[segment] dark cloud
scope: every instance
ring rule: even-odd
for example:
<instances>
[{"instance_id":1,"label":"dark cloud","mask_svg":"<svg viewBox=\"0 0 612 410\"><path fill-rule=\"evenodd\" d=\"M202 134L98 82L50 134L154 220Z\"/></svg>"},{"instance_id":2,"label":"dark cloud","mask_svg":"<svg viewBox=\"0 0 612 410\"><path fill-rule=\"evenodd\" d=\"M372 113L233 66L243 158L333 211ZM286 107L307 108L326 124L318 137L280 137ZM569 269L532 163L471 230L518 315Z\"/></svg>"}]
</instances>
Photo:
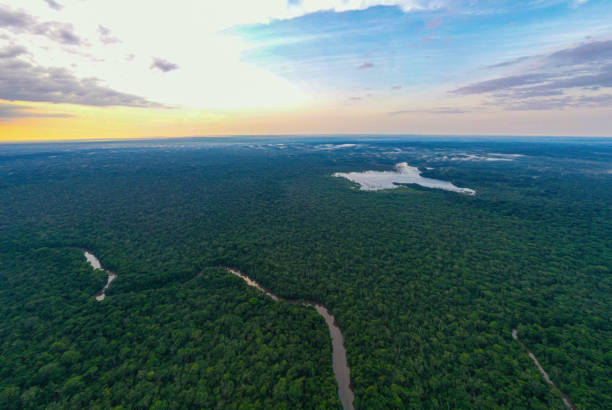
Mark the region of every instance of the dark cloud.
<instances>
[{"instance_id":1,"label":"dark cloud","mask_svg":"<svg viewBox=\"0 0 612 410\"><path fill-rule=\"evenodd\" d=\"M14 105L10 104L0 103L0 122L8 119L28 117L45 118L64 118L73 117L73 115L61 113L32 112L33 107Z\"/></svg>"},{"instance_id":2,"label":"dark cloud","mask_svg":"<svg viewBox=\"0 0 612 410\"><path fill-rule=\"evenodd\" d=\"M54 9L59 11L59 10L63 9L63 6L55 1L56 0L44 0L50 8Z\"/></svg>"},{"instance_id":3,"label":"dark cloud","mask_svg":"<svg viewBox=\"0 0 612 410\"><path fill-rule=\"evenodd\" d=\"M18 11L12 11L5 7L0 6L0 28L25 29L34 25L35 25L36 21L33 17L20 10Z\"/></svg>"},{"instance_id":4,"label":"dark cloud","mask_svg":"<svg viewBox=\"0 0 612 410\"><path fill-rule=\"evenodd\" d=\"M545 109L556 109L568 107L578 107L590 98L589 102L592 106L605 104L605 99L595 96L584 95L579 98L565 95L570 91L574 95L578 92L593 92L612 87L612 41L593 41L561 50L551 54L540 56L527 56L488 67L495 68L514 65L530 59L530 73L503 76L490 80L473 83L451 91L451 93L461 95L488 94L493 97L492 104L502 106L508 110Z\"/></svg>"},{"instance_id":5,"label":"dark cloud","mask_svg":"<svg viewBox=\"0 0 612 410\"><path fill-rule=\"evenodd\" d=\"M583 88L593 90L597 90L603 88L612 87L612 64L603 68L594 74L582 75L574 75L566 73L552 74L537 73L504 77L472 84L452 91L452 93L464 95L490 93L501 91L506 92L501 94L508 97L512 95L518 98L525 98L545 96L561 95L565 90L575 88Z\"/></svg>"},{"instance_id":6,"label":"dark cloud","mask_svg":"<svg viewBox=\"0 0 612 410\"><path fill-rule=\"evenodd\" d=\"M40 23L33 27L31 33L41 35L60 43L68 45L80 45L82 42L80 38L74 33L74 29L71 23L49 22Z\"/></svg>"},{"instance_id":7,"label":"dark cloud","mask_svg":"<svg viewBox=\"0 0 612 410\"><path fill-rule=\"evenodd\" d=\"M52 21L50 22L40 22L34 17L21 10L12 10L6 7L0 6L0 28L8 29L16 33L27 33L44 36L54 41L68 45L79 45L83 42L74 32L73 24Z\"/></svg>"},{"instance_id":8,"label":"dark cloud","mask_svg":"<svg viewBox=\"0 0 612 410\"><path fill-rule=\"evenodd\" d=\"M612 65L604 67L600 72L594 74L573 76L568 78L555 80L546 86L554 89L577 88L575 87L597 89L601 88L612 87Z\"/></svg>"},{"instance_id":9,"label":"dark cloud","mask_svg":"<svg viewBox=\"0 0 612 410\"><path fill-rule=\"evenodd\" d=\"M150 67L152 69L157 69L163 72L167 72L175 70L179 68L179 66L166 60L159 58L154 58L154 59Z\"/></svg>"},{"instance_id":10,"label":"dark cloud","mask_svg":"<svg viewBox=\"0 0 612 410\"><path fill-rule=\"evenodd\" d=\"M572 48L561 50L550 55L546 58L550 61L557 64L568 65L587 64L591 64L609 61L612 60L612 40L605 41L596 41L579 45L579 46Z\"/></svg>"},{"instance_id":11,"label":"dark cloud","mask_svg":"<svg viewBox=\"0 0 612 410\"><path fill-rule=\"evenodd\" d=\"M27 53L27 49L25 47L21 46L9 46L2 49L0 49L0 59L9 58L13 58L25 53Z\"/></svg>"},{"instance_id":12,"label":"dark cloud","mask_svg":"<svg viewBox=\"0 0 612 410\"><path fill-rule=\"evenodd\" d=\"M78 79L65 68L38 67L26 62L15 59L0 60L0 99L12 101L24 101L62 103L99 106L161 107L161 105L149 101L142 97L115 91L100 84L98 80L94 78Z\"/></svg>"},{"instance_id":13,"label":"dark cloud","mask_svg":"<svg viewBox=\"0 0 612 410\"><path fill-rule=\"evenodd\" d=\"M364 62L357 67L359 69L368 69L374 67L374 64L370 62Z\"/></svg>"},{"instance_id":14,"label":"dark cloud","mask_svg":"<svg viewBox=\"0 0 612 410\"><path fill-rule=\"evenodd\" d=\"M98 32L100 39L101 42L105 44L112 44L121 42L118 38L112 35L110 29L99 24L98 28Z\"/></svg>"}]
</instances>

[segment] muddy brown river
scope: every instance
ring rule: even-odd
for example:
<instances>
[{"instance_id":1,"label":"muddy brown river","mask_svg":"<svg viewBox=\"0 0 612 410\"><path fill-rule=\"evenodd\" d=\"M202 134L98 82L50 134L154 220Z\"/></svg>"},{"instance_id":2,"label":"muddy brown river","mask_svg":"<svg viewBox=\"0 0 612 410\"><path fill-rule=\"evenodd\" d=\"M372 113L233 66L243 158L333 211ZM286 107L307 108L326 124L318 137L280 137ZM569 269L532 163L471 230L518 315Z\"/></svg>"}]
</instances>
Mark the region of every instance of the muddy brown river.
<instances>
[{"instance_id":1,"label":"muddy brown river","mask_svg":"<svg viewBox=\"0 0 612 410\"><path fill-rule=\"evenodd\" d=\"M354 395L350 379L350 371L346 357L346 350L344 344L344 338L335 318L331 312L323 305L313 302L285 299L274 294L246 275L238 270L233 268L225 267L228 272L241 278L249 285L256 288L271 298L276 301L280 301L312 307L324 318L329 330L332 341L332 361L334 373L338 384L338 394L343 406L344 410L354 410L353 404Z\"/></svg>"},{"instance_id":2,"label":"muddy brown river","mask_svg":"<svg viewBox=\"0 0 612 410\"><path fill-rule=\"evenodd\" d=\"M338 386L338 394L343 406L344 410L354 410L353 402L354 398L353 389L350 380L350 370L347 361L343 335L333 314L324 306L315 302L285 299L278 296L266 289L243 273L238 270L233 268L225 267L228 272L243 279L248 285L256 288L271 298L275 301L283 301L289 303L312 307L324 318L329 330L332 342L332 359L333 369ZM104 270L108 275L107 283L96 296L96 300L100 301L104 300L106 296L105 292L113 281L116 279L117 275L103 268L98 258L88 251L84 250L84 256L94 269L99 270Z\"/></svg>"}]
</instances>

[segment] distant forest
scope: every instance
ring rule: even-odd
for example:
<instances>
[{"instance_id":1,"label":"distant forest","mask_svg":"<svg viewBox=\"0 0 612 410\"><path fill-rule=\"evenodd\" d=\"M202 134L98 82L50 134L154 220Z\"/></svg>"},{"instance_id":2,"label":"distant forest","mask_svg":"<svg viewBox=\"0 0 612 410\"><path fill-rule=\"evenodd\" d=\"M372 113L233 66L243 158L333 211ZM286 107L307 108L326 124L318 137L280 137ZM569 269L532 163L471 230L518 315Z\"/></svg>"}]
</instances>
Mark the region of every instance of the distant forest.
<instances>
[{"instance_id":1,"label":"distant forest","mask_svg":"<svg viewBox=\"0 0 612 410\"><path fill-rule=\"evenodd\" d=\"M333 312L344 334L357 408L459 408L564 409L564 404L511 333L514 328L554 381L579 409L611 409L612 403L612 143L543 142L421 142L381 141L333 150L316 143L170 143L160 146L67 144L34 149L0 146L0 409L59 408L341 408L332 367L330 335L323 319L311 308L274 301L219 267L235 266L283 298L319 301ZM474 196L412 186L368 193L332 173L389 169L400 160L422 169L423 175L477 190ZM101 303L93 298L106 282L106 274L86 263L82 249L93 251L105 267L118 274ZM463 153L523 154L507 161L472 160Z\"/></svg>"}]
</instances>

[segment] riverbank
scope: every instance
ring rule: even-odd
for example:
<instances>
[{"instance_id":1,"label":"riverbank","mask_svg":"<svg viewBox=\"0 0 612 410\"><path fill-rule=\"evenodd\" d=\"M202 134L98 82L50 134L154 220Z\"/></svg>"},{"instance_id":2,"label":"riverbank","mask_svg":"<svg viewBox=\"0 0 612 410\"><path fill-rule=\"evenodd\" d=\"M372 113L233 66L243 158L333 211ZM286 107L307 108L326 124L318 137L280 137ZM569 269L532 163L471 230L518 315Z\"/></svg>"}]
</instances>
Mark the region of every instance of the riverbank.
<instances>
[{"instance_id":1,"label":"riverbank","mask_svg":"<svg viewBox=\"0 0 612 410\"><path fill-rule=\"evenodd\" d=\"M245 274L235 268L223 267L228 272L243 279L248 285L256 288L271 298L275 301L281 301L289 303L312 307L324 318L329 330L332 341L332 361L334 373L338 384L338 394L345 410L354 410L353 402L354 398L353 387L350 380L350 369L346 357L346 350L344 344L344 337L336 319L326 306L316 302L299 300L286 299L276 295Z\"/></svg>"}]
</instances>

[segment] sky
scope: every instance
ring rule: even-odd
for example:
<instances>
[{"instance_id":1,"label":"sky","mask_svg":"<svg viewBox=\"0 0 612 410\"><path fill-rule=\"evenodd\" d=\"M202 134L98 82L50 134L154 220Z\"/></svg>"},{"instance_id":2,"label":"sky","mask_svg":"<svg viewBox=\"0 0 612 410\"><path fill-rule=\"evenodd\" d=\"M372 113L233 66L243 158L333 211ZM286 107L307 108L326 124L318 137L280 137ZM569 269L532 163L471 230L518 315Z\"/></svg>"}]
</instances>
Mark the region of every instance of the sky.
<instances>
[{"instance_id":1,"label":"sky","mask_svg":"<svg viewBox=\"0 0 612 410\"><path fill-rule=\"evenodd\" d=\"M398 134L612 136L612 0L180 0L175 1L149 0L0 0L0 141L11 141L273 134Z\"/></svg>"}]
</instances>

